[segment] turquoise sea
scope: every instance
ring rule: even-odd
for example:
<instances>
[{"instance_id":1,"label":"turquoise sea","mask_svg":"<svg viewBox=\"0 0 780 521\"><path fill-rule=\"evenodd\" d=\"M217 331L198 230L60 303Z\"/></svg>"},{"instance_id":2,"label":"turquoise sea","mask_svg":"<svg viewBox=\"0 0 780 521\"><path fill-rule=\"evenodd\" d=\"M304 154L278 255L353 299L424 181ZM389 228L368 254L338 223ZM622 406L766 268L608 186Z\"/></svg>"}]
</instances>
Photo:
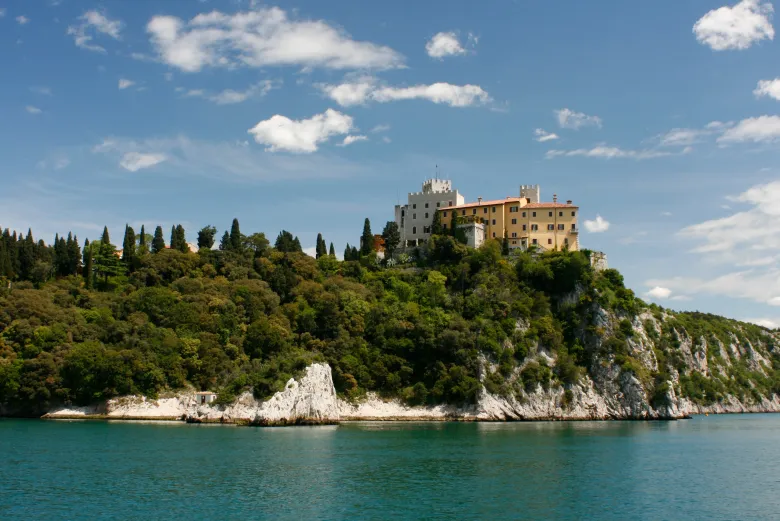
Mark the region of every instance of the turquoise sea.
<instances>
[{"instance_id":1,"label":"turquoise sea","mask_svg":"<svg viewBox=\"0 0 780 521\"><path fill-rule=\"evenodd\" d=\"M472 424L444 423L364 423L322 427L258 428L177 424L76 421L0 420L0 520L151 519L439 519L664 520L780 520L780 415L704 416L676 422L607 422Z\"/></svg>"}]
</instances>

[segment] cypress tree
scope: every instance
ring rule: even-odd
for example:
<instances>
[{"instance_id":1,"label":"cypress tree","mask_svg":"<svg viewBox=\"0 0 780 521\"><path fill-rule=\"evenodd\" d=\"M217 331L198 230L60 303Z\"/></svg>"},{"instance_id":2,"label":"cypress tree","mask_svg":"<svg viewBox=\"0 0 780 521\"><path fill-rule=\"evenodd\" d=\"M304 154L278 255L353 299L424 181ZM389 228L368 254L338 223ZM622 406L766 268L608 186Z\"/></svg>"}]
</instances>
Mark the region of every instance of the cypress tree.
<instances>
[{"instance_id":1,"label":"cypress tree","mask_svg":"<svg viewBox=\"0 0 780 521\"><path fill-rule=\"evenodd\" d=\"M385 249L387 254L387 258L391 258L399 245L401 238L399 228L395 221L388 221L383 231L382 236L385 243Z\"/></svg>"},{"instance_id":2,"label":"cypress tree","mask_svg":"<svg viewBox=\"0 0 780 521\"><path fill-rule=\"evenodd\" d=\"M154 237L152 241L152 247L151 249L152 253L158 253L165 249L165 242L163 236L163 232L161 226L158 225L155 230Z\"/></svg>"},{"instance_id":3,"label":"cypress tree","mask_svg":"<svg viewBox=\"0 0 780 521\"><path fill-rule=\"evenodd\" d=\"M510 251L509 244L508 233L505 231L502 243L502 255L507 256L508 256Z\"/></svg>"},{"instance_id":4,"label":"cypress tree","mask_svg":"<svg viewBox=\"0 0 780 521\"><path fill-rule=\"evenodd\" d=\"M319 258L327 254L327 247L321 233L318 233L316 241L316 258L320 259Z\"/></svg>"},{"instance_id":5,"label":"cypress tree","mask_svg":"<svg viewBox=\"0 0 780 521\"><path fill-rule=\"evenodd\" d=\"M359 259L360 261L360 251L356 248L358 247L353 246L351 249L351 254L352 260L358 261Z\"/></svg>"},{"instance_id":6,"label":"cypress tree","mask_svg":"<svg viewBox=\"0 0 780 521\"><path fill-rule=\"evenodd\" d=\"M334 245L331 241L329 251L329 255L335 258L335 250Z\"/></svg>"},{"instance_id":7,"label":"cypress tree","mask_svg":"<svg viewBox=\"0 0 780 521\"><path fill-rule=\"evenodd\" d=\"M137 255L139 256L144 254L148 252L148 247L146 238L145 227L146 226L142 225L138 239L138 244Z\"/></svg>"},{"instance_id":8,"label":"cypress tree","mask_svg":"<svg viewBox=\"0 0 780 521\"><path fill-rule=\"evenodd\" d=\"M56 276L65 276L67 267L67 252L66 243L59 236L56 232L53 245L54 247L54 265Z\"/></svg>"},{"instance_id":9,"label":"cypress tree","mask_svg":"<svg viewBox=\"0 0 780 521\"><path fill-rule=\"evenodd\" d=\"M111 243L109 236L109 232L108 231L107 226L104 226L104 230L101 239L101 244L106 245L110 245Z\"/></svg>"},{"instance_id":10,"label":"cypress tree","mask_svg":"<svg viewBox=\"0 0 780 521\"><path fill-rule=\"evenodd\" d=\"M349 243L347 243L344 250L343 259L344 261L348 261L352 260L351 255L351 251L352 251L350 246Z\"/></svg>"},{"instance_id":11,"label":"cypress tree","mask_svg":"<svg viewBox=\"0 0 780 521\"><path fill-rule=\"evenodd\" d=\"M19 263L19 268L18 275L20 279L29 281L35 261L35 243L32 234L31 229L28 229L27 237L23 239L20 238L17 242L17 246Z\"/></svg>"},{"instance_id":12,"label":"cypress tree","mask_svg":"<svg viewBox=\"0 0 780 521\"><path fill-rule=\"evenodd\" d=\"M71 240L71 235L69 231L67 247L68 253L68 275L77 275L82 266L81 261L81 252L77 236L74 235Z\"/></svg>"},{"instance_id":13,"label":"cypress tree","mask_svg":"<svg viewBox=\"0 0 780 521\"><path fill-rule=\"evenodd\" d=\"M169 243L170 247L170 249L174 249L178 250L179 248L178 241L178 237L176 233L176 229L175 225L172 225L170 239Z\"/></svg>"},{"instance_id":14,"label":"cypress tree","mask_svg":"<svg viewBox=\"0 0 780 521\"><path fill-rule=\"evenodd\" d=\"M123 242L123 250L122 259L127 266L128 270L132 271L135 269L136 249L136 240L135 233L132 227L126 225L124 241Z\"/></svg>"},{"instance_id":15,"label":"cypress tree","mask_svg":"<svg viewBox=\"0 0 780 521\"><path fill-rule=\"evenodd\" d=\"M431 235L441 235L443 232L443 228L441 220L441 212L437 210L434 213L434 215L431 227Z\"/></svg>"},{"instance_id":16,"label":"cypress tree","mask_svg":"<svg viewBox=\"0 0 780 521\"><path fill-rule=\"evenodd\" d=\"M190 251L186 239L186 235L185 230L181 224L178 224L175 229L175 233L177 241L177 245L176 249L182 252L186 253Z\"/></svg>"},{"instance_id":17,"label":"cypress tree","mask_svg":"<svg viewBox=\"0 0 780 521\"><path fill-rule=\"evenodd\" d=\"M9 256L5 238L5 233L0 236L0 277L5 277L10 278L10 256Z\"/></svg>"},{"instance_id":18,"label":"cypress tree","mask_svg":"<svg viewBox=\"0 0 780 521\"><path fill-rule=\"evenodd\" d=\"M231 249L235 251L241 251L242 247L242 236L240 230L238 218L234 218L232 222L230 234L229 236Z\"/></svg>"},{"instance_id":19,"label":"cypress tree","mask_svg":"<svg viewBox=\"0 0 780 521\"><path fill-rule=\"evenodd\" d=\"M222 251L229 251L231 248L231 241L230 236L228 231L225 231L220 242L219 249Z\"/></svg>"},{"instance_id":20,"label":"cypress tree","mask_svg":"<svg viewBox=\"0 0 780 521\"><path fill-rule=\"evenodd\" d=\"M371 253L374 249L374 238L371 229L369 218L365 218L363 232L361 236L360 246L360 255L367 255Z\"/></svg>"},{"instance_id":21,"label":"cypress tree","mask_svg":"<svg viewBox=\"0 0 780 521\"><path fill-rule=\"evenodd\" d=\"M83 258L84 266L83 275L85 283L85 287L88 289L91 289L93 285L93 261L92 248L90 244L88 238L85 241L83 252Z\"/></svg>"}]
</instances>

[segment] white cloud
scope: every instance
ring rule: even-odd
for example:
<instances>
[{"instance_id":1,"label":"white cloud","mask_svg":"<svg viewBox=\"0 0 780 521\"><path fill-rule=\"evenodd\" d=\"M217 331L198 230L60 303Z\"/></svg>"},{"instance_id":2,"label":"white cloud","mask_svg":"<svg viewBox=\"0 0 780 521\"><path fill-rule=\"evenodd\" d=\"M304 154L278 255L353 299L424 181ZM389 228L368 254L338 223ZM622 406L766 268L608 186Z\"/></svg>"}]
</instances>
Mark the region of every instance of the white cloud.
<instances>
[{"instance_id":1,"label":"white cloud","mask_svg":"<svg viewBox=\"0 0 780 521\"><path fill-rule=\"evenodd\" d=\"M729 50L743 50L764 39L774 40L774 30L771 22L773 11L772 3L762 0L743 0L733 6L725 6L710 11L697 21L693 27L693 31L698 41L716 51Z\"/></svg>"},{"instance_id":2,"label":"white cloud","mask_svg":"<svg viewBox=\"0 0 780 521\"><path fill-rule=\"evenodd\" d=\"M746 142L764 143L776 141L780 136L780 116L772 116L765 115L746 119L739 122L734 126L725 131L718 139L718 143L723 144Z\"/></svg>"},{"instance_id":3,"label":"white cloud","mask_svg":"<svg viewBox=\"0 0 780 521\"><path fill-rule=\"evenodd\" d=\"M780 100L780 78L777 78L773 80L763 80L759 81L757 87L754 91L754 95L757 97L768 96L776 100Z\"/></svg>"},{"instance_id":4,"label":"white cloud","mask_svg":"<svg viewBox=\"0 0 780 521\"><path fill-rule=\"evenodd\" d=\"M48 96L52 96L53 94L52 90L48 87L38 86L34 86L29 88L29 90L34 93L40 94Z\"/></svg>"},{"instance_id":5,"label":"white cloud","mask_svg":"<svg viewBox=\"0 0 780 521\"><path fill-rule=\"evenodd\" d=\"M296 121L277 114L266 120L260 122L248 131L254 138L257 143L267 145L266 150L271 152L284 151L299 153L311 153L317 151L318 145L327 141L331 136L348 134L353 129L353 121L351 117L331 109L327 109L324 113L316 115L310 118Z\"/></svg>"},{"instance_id":6,"label":"white cloud","mask_svg":"<svg viewBox=\"0 0 780 521\"><path fill-rule=\"evenodd\" d=\"M459 41L457 35L453 32L439 32L431 38L431 39L426 45L426 51L429 57L441 59L446 56L465 54L466 51Z\"/></svg>"},{"instance_id":7,"label":"white cloud","mask_svg":"<svg viewBox=\"0 0 780 521\"><path fill-rule=\"evenodd\" d=\"M670 289L659 286L655 286L646 293L646 297L647 296L654 299L667 299L671 296L672 292Z\"/></svg>"},{"instance_id":8,"label":"white cloud","mask_svg":"<svg viewBox=\"0 0 780 521\"><path fill-rule=\"evenodd\" d=\"M384 136L383 135L382 140L383 142L387 144L391 143L392 141L390 137Z\"/></svg>"},{"instance_id":9,"label":"white cloud","mask_svg":"<svg viewBox=\"0 0 780 521\"><path fill-rule=\"evenodd\" d=\"M139 170L152 167L166 160L166 155L150 153L145 154L136 152L129 152L124 154L120 162L120 166L128 171L135 172Z\"/></svg>"},{"instance_id":10,"label":"white cloud","mask_svg":"<svg viewBox=\"0 0 780 521\"><path fill-rule=\"evenodd\" d=\"M314 246L310 247L302 248L302 252L308 256L316 258L316 246Z\"/></svg>"},{"instance_id":11,"label":"white cloud","mask_svg":"<svg viewBox=\"0 0 780 521\"><path fill-rule=\"evenodd\" d=\"M584 225L587 231L591 233L600 233L605 232L610 228L610 223L603 218L597 214L595 220L585 220Z\"/></svg>"},{"instance_id":12,"label":"white cloud","mask_svg":"<svg viewBox=\"0 0 780 521\"><path fill-rule=\"evenodd\" d=\"M551 150L547 151L546 156L549 160L556 157L572 157L579 156L583 157L611 159L616 158L628 158L638 160L642 160L677 155L671 152L648 149L644 150L627 150L609 146L600 145L589 149L559 150ZM693 150L689 147L680 152L680 154L687 154Z\"/></svg>"},{"instance_id":13,"label":"white cloud","mask_svg":"<svg viewBox=\"0 0 780 521\"><path fill-rule=\"evenodd\" d=\"M746 322L770 329L776 329L780 328L780 319L758 318L749 318L744 320Z\"/></svg>"},{"instance_id":14,"label":"white cloud","mask_svg":"<svg viewBox=\"0 0 780 521\"><path fill-rule=\"evenodd\" d=\"M15 18L16 22L20 25L26 25L30 20L26 16L22 15L19 16Z\"/></svg>"},{"instance_id":15,"label":"white cloud","mask_svg":"<svg viewBox=\"0 0 780 521\"><path fill-rule=\"evenodd\" d=\"M337 146L347 146L356 142L369 140L368 139L368 137L364 135L349 135L344 138L344 139L342 143Z\"/></svg>"},{"instance_id":16,"label":"white cloud","mask_svg":"<svg viewBox=\"0 0 780 521\"><path fill-rule=\"evenodd\" d=\"M190 97L200 97L208 100L220 105L234 104L241 103L251 98L262 97L275 88L277 88L281 85L281 81L264 80L253 85L242 91L238 91L231 89L226 89L215 94L209 94L203 90L199 89L190 90L184 95Z\"/></svg>"},{"instance_id":17,"label":"white cloud","mask_svg":"<svg viewBox=\"0 0 780 521\"><path fill-rule=\"evenodd\" d=\"M666 133L659 136L659 142L660 146L688 146L700 142L702 138L709 133L698 129L684 128L675 128Z\"/></svg>"},{"instance_id":18,"label":"white cloud","mask_svg":"<svg viewBox=\"0 0 780 521\"><path fill-rule=\"evenodd\" d=\"M119 90L123 90L135 85L136 82L135 82L131 80L122 78L118 82L118 86Z\"/></svg>"},{"instance_id":19,"label":"white cloud","mask_svg":"<svg viewBox=\"0 0 780 521\"><path fill-rule=\"evenodd\" d=\"M29 105L25 107L25 108L28 113L37 115L42 113L42 111L40 108L33 106Z\"/></svg>"},{"instance_id":20,"label":"white cloud","mask_svg":"<svg viewBox=\"0 0 780 521\"><path fill-rule=\"evenodd\" d=\"M580 112L573 111L567 108L563 108L555 111L558 122L561 128L577 130L583 127L589 126L602 127L602 120L597 116L590 116Z\"/></svg>"},{"instance_id":21,"label":"white cloud","mask_svg":"<svg viewBox=\"0 0 780 521\"><path fill-rule=\"evenodd\" d=\"M559 139L559 136L556 134L548 132L540 128L536 128L534 132L536 142L545 142Z\"/></svg>"},{"instance_id":22,"label":"white cloud","mask_svg":"<svg viewBox=\"0 0 780 521\"><path fill-rule=\"evenodd\" d=\"M669 217L673 215L671 212L665 211L663 213L662 211L660 215L665 217Z\"/></svg>"},{"instance_id":23,"label":"white cloud","mask_svg":"<svg viewBox=\"0 0 780 521\"><path fill-rule=\"evenodd\" d=\"M492 100L488 93L479 86L469 84L460 86L441 82L428 85L420 85L405 87L380 86L374 78L368 77L363 77L351 82L347 82L337 85L318 85L321 90L329 97L344 107L362 104L372 101L383 103L401 100L424 99L439 104L444 104L454 107L463 107L486 104Z\"/></svg>"},{"instance_id":24,"label":"white cloud","mask_svg":"<svg viewBox=\"0 0 780 521\"><path fill-rule=\"evenodd\" d=\"M198 15L187 22L174 16L154 16L147 25L152 44L163 62L187 72L196 72L206 67L244 67L283 66L320 67L333 69L394 68L403 66L403 57L390 47L352 40L349 35L321 20L291 20L283 9L272 7L229 15L216 11Z\"/></svg>"},{"instance_id":25,"label":"white cloud","mask_svg":"<svg viewBox=\"0 0 780 521\"><path fill-rule=\"evenodd\" d=\"M0 8L0 18L4 17L6 13L6 9L4 8Z\"/></svg>"},{"instance_id":26,"label":"white cloud","mask_svg":"<svg viewBox=\"0 0 780 521\"><path fill-rule=\"evenodd\" d=\"M370 133L382 133L387 131L391 129L390 125L382 124L378 125L377 125L371 129Z\"/></svg>"},{"instance_id":27,"label":"white cloud","mask_svg":"<svg viewBox=\"0 0 780 521\"><path fill-rule=\"evenodd\" d=\"M107 52L102 46L92 43L95 33L104 34L116 40L121 39L122 22L118 20L112 20L94 9L86 12L79 18L80 22L78 25L69 26L67 30L67 34L73 36L76 46L88 50L103 53Z\"/></svg>"}]
</instances>

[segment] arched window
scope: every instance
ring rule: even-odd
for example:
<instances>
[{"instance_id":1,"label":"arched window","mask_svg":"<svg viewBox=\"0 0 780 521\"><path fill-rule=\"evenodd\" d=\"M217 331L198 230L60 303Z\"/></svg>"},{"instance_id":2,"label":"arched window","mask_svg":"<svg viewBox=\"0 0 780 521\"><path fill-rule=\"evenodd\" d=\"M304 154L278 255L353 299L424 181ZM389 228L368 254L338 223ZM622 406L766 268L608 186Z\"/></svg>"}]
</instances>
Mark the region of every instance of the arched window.
<instances>
[{"instance_id":1,"label":"arched window","mask_svg":"<svg viewBox=\"0 0 780 521\"><path fill-rule=\"evenodd\" d=\"M416 227L413 227L413 234L416 234Z\"/></svg>"}]
</instances>

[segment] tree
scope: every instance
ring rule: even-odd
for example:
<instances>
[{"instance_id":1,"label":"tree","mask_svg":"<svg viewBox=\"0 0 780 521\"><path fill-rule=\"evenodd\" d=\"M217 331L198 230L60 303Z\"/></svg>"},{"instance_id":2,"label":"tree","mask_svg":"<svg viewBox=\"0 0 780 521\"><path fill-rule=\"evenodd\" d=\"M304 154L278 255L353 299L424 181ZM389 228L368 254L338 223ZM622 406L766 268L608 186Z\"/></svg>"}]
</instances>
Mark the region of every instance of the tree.
<instances>
[{"instance_id":1,"label":"tree","mask_svg":"<svg viewBox=\"0 0 780 521\"><path fill-rule=\"evenodd\" d=\"M318 233L316 241L316 258L318 259L323 256L327 254L327 247L321 233Z\"/></svg>"},{"instance_id":2,"label":"tree","mask_svg":"<svg viewBox=\"0 0 780 521\"><path fill-rule=\"evenodd\" d=\"M400 242L401 238L399 228L395 221L388 221L382 233L382 237L385 243L386 257L391 259Z\"/></svg>"},{"instance_id":3,"label":"tree","mask_svg":"<svg viewBox=\"0 0 780 521\"><path fill-rule=\"evenodd\" d=\"M275 242L275 248L281 252L302 252L302 250L299 239L295 237L289 232L283 229L279 234Z\"/></svg>"},{"instance_id":4,"label":"tree","mask_svg":"<svg viewBox=\"0 0 780 521\"><path fill-rule=\"evenodd\" d=\"M138 244L137 255L140 256L148 252L150 247L151 241L147 238L149 237L145 232L145 227L146 226L142 225L138 239Z\"/></svg>"},{"instance_id":5,"label":"tree","mask_svg":"<svg viewBox=\"0 0 780 521\"><path fill-rule=\"evenodd\" d=\"M451 235L459 242L463 244L467 244L467 239L466 234L464 229L459 226L462 222L461 216L459 215L457 210L452 210L452 222Z\"/></svg>"},{"instance_id":6,"label":"tree","mask_svg":"<svg viewBox=\"0 0 780 521\"><path fill-rule=\"evenodd\" d=\"M348 261L353 260L352 257L352 250L351 246L347 243L344 250L343 259L344 261Z\"/></svg>"},{"instance_id":7,"label":"tree","mask_svg":"<svg viewBox=\"0 0 780 521\"><path fill-rule=\"evenodd\" d=\"M171 248L184 253L188 253L190 250L189 245L187 244L185 231L182 225L179 224L172 228L172 235Z\"/></svg>"},{"instance_id":8,"label":"tree","mask_svg":"<svg viewBox=\"0 0 780 521\"><path fill-rule=\"evenodd\" d=\"M506 256L509 255L510 251L509 244L508 234L505 230L502 245L502 255Z\"/></svg>"},{"instance_id":9,"label":"tree","mask_svg":"<svg viewBox=\"0 0 780 521\"><path fill-rule=\"evenodd\" d=\"M136 237L133 228L126 224L125 234L123 242L123 248L122 259L130 272L135 269Z\"/></svg>"},{"instance_id":10,"label":"tree","mask_svg":"<svg viewBox=\"0 0 780 521\"><path fill-rule=\"evenodd\" d=\"M228 231L225 231L221 239L219 247L219 250L224 251L228 251L231 249L231 245L230 236Z\"/></svg>"},{"instance_id":11,"label":"tree","mask_svg":"<svg viewBox=\"0 0 780 521\"><path fill-rule=\"evenodd\" d=\"M158 225L155 230L154 237L152 241L151 248L151 253L158 253L165 249L165 240L164 242L162 227Z\"/></svg>"},{"instance_id":12,"label":"tree","mask_svg":"<svg viewBox=\"0 0 780 521\"><path fill-rule=\"evenodd\" d=\"M213 247L217 230L214 226L207 225L198 232L198 236L197 243L199 250L209 250Z\"/></svg>"},{"instance_id":13,"label":"tree","mask_svg":"<svg viewBox=\"0 0 780 521\"><path fill-rule=\"evenodd\" d=\"M117 253L115 246L109 242L107 244L102 237L101 241L97 247L92 246L94 256L93 263L95 274L99 277L103 277L104 288L108 288L109 277L121 275L125 271L121 261ZM107 237L107 232L104 231L103 237Z\"/></svg>"},{"instance_id":14,"label":"tree","mask_svg":"<svg viewBox=\"0 0 780 521\"><path fill-rule=\"evenodd\" d=\"M334 245L332 242L330 243L329 254L330 256L335 257L335 250Z\"/></svg>"},{"instance_id":15,"label":"tree","mask_svg":"<svg viewBox=\"0 0 780 521\"><path fill-rule=\"evenodd\" d=\"M81 259L81 251L79 246L78 239L75 235L72 238L70 231L66 243L68 263L67 271L69 275L76 275L82 266Z\"/></svg>"},{"instance_id":16,"label":"tree","mask_svg":"<svg viewBox=\"0 0 780 521\"><path fill-rule=\"evenodd\" d=\"M176 229L175 225L172 225L169 244L171 250L172 249L178 250L179 248L178 241L178 237L176 233Z\"/></svg>"},{"instance_id":17,"label":"tree","mask_svg":"<svg viewBox=\"0 0 780 521\"><path fill-rule=\"evenodd\" d=\"M441 211L435 211L431 227L431 235L440 235L444 233L444 232L441 220Z\"/></svg>"},{"instance_id":18,"label":"tree","mask_svg":"<svg viewBox=\"0 0 780 521\"><path fill-rule=\"evenodd\" d=\"M230 239L231 249L235 251L241 251L243 241L243 237L240 231L239 222L236 218L233 218L230 234Z\"/></svg>"},{"instance_id":19,"label":"tree","mask_svg":"<svg viewBox=\"0 0 780 521\"><path fill-rule=\"evenodd\" d=\"M112 244L111 243L107 226L104 226L104 229L101 238L101 244L108 245Z\"/></svg>"},{"instance_id":20,"label":"tree","mask_svg":"<svg viewBox=\"0 0 780 521\"><path fill-rule=\"evenodd\" d=\"M268 248L270 244L264 233L260 232L244 237L243 248L254 253L256 258L263 255Z\"/></svg>"},{"instance_id":21,"label":"tree","mask_svg":"<svg viewBox=\"0 0 780 521\"><path fill-rule=\"evenodd\" d=\"M90 290L93 286L93 257L92 248L88 239L86 238L83 251L83 260L84 266L83 275L85 283L85 287Z\"/></svg>"},{"instance_id":22,"label":"tree","mask_svg":"<svg viewBox=\"0 0 780 521\"><path fill-rule=\"evenodd\" d=\"M367 255L371 253L374 249L374 237L371 230L370 221L367 217L364 222L363 230L360 241L360 255Z\"/></svg>"}]
</instances>

